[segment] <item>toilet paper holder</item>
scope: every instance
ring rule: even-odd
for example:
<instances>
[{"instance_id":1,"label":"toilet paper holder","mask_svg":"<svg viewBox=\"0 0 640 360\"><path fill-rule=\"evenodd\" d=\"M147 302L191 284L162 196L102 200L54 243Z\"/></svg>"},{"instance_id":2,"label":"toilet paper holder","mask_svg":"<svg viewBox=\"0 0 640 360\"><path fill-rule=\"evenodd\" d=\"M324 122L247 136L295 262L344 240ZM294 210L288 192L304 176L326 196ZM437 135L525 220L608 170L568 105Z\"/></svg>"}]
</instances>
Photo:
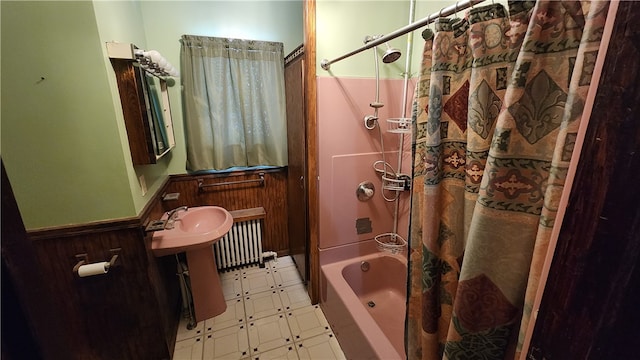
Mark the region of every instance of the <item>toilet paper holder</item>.
<instances>
[{"instance_id":1,"label":"toilet paper holder","mask_svg":"<svg viewBox=\"0 0 640 360\"><path fill-rule=\"evenodd\" d=\"M77 276L80 266L89 264L88 253L83 253L81 254L76 254L75 257L79 260L73 268L73 271ZM121 248L114 248L109 250L112 255L111 258L107 264L105 264L105 271L107 271L114 266L119 256L119 252L121 251Z\"/></svg>"}]
</instances>

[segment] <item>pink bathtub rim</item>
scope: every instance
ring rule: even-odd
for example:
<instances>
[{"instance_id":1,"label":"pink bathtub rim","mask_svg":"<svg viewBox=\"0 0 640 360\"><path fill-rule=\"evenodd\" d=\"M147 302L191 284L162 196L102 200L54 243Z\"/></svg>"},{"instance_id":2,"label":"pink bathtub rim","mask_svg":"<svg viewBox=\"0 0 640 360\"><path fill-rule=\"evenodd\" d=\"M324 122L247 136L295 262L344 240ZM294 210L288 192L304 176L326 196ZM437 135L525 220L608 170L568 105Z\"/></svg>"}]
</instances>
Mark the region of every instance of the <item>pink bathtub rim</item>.
<instances>
[{"instance_id":1,"label":"pink bathtub rim","mask_svg":"<svg viewBox=\"0 0 640 360\"><path fill-rule=\"evenodd\" d=\"M348 357L380 359L406 359L404 349L397 349L399 345L396 338L396 345L388 338L365 306L350 287L343 275L343 269L350 265L359 264L363 261L370 261L375 266L376 259L382 257L389 257L393 261L397 261L404 265L405 274L398 274L398 279L402 284L406 284L406 252L398 255L378 251L370 246L363 247L369 253L347 259L342 259L332 262L325 262L321 267L321 299L320 304L341 346ZM398 315L404 319L404 310L398 309ZM338 259L344 256L344 252L338 256ZM402 305L406 309L406 299ZM356 251L363 251L362 247Z\"/></svg>"}]
</instances>

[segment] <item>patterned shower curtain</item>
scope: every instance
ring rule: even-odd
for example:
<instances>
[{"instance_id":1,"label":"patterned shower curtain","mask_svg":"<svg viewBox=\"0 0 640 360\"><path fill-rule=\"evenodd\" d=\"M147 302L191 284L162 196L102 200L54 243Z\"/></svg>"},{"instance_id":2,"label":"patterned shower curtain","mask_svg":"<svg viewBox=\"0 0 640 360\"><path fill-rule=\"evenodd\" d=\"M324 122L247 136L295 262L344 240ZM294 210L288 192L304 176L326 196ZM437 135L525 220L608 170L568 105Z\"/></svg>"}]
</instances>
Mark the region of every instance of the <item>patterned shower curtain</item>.
<instances>
[{"instance_id":1,"label":"patterned shower curtain","mask_svg":"<svg viewBox=\"0 0 640 360\"><path fill-rule=\"evenodd\" d=\"M509 1L509 11L499 4L470 9L464 18L442 18L435 22L435 34L428 29L423 32L425 43L420 78L417 84L413 116L414 173L411 218L408 316L407 327L407 355L409 359L512 359L519 351L527 325L577 133L608 9L608 1Z\"/></svg>"}]
</instances>

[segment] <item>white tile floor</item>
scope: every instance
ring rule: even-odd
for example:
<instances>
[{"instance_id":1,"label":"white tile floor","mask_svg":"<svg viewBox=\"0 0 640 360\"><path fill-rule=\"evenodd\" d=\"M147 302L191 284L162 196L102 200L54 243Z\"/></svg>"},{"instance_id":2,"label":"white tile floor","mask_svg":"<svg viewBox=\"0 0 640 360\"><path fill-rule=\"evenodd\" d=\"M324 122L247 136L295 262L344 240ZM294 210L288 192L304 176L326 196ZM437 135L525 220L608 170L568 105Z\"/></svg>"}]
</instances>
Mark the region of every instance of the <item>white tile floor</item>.
<instances>
[{"instance_id":1,"label":"white tile floor","mask_svg":"<svg viewBox=\"0 0 640 360\"><path fill-rule=\"evenodd\" d=\"M328 359L346 359L319 306L311 304L306 290L290 257L283 257L267 262L265 269L256 266L225 273L220 276L228 308L225 313L197 324L196 329L186 330L186 320L181 320L173 356L173 360L244 359Z\"/></svg>"}]
</instances>

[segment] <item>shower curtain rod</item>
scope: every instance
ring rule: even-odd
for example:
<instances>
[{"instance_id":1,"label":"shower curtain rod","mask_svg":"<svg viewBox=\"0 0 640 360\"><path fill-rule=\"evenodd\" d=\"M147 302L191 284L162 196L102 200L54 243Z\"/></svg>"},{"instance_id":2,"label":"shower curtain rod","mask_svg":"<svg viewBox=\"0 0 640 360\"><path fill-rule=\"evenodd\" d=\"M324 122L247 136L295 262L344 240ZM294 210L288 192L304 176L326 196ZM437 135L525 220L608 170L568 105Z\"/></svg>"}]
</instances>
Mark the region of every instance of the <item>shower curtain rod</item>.
<instances>
[{"instance_id":1,"label":"shower curtain rod","mask_svg":"<svg viewBox=\"0 0 640 360\"><path fill-rule=\"evenodd\" d=\"M323 59L320 64L323 69L328 71L330 69L330 65L334 63L371 48L396 38L419 28L427 25L440 17L445 17L466 9L476 4L486 1L487 0L464 0L455 3L455 4L441 9L440 11L420 20L401 28L381 37L371 41L359 48L332 60Z\"/></svg>"}]
</instances>

